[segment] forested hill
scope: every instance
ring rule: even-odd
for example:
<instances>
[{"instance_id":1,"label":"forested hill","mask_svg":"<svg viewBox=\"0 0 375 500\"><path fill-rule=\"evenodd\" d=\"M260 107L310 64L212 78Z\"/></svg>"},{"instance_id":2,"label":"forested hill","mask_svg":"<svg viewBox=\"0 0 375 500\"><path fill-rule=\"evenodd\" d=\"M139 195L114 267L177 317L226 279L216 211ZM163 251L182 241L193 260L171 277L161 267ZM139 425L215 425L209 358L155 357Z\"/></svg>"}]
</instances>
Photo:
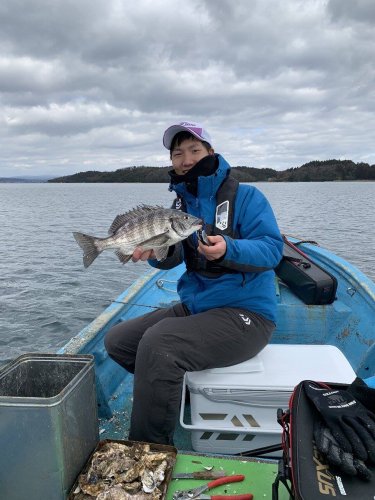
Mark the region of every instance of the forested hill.
<instances>
[{"instance_id":1,"label":"forested hill","mask_svg":"<svg viewBox=\"0 0 375 500\"><path fill-rule=\"evenodd\" d=\"M278 171L267 168L256 168L243 166L233 167L231 171L232 175L241 182L256 182L260 181L283 182L335 181L358 180L375 180L375 165L370 165L366 163L355 163L349 160L328 160L324 161L313 161L296 168L292 168L282 171ZM140 166L120 169L113 172L87 171L67 176L51 179L47 182L64 183L145 183L169 183L170 179L168 173L169 167L162 167Z\"/></svg>"}]
</instances>

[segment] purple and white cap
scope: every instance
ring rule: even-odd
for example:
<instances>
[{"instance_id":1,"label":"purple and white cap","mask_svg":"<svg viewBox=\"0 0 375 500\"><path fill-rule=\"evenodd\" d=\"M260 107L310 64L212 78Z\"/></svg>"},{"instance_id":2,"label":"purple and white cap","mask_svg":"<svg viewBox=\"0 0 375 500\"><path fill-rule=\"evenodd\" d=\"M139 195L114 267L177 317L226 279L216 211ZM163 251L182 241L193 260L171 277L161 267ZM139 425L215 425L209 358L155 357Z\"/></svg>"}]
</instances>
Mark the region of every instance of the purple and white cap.
<instances>
[{"instance_id":1,"label":"purple and white cap","mask_svg":"<svg viewBox=\"0 0 375 500\"><path fill-rule=\"evenodd\" d=\"M176 134L180 132L185 131L189 132L200 140L207 142L211 145L211 138L207 131L203 127L203 126L197 123L184 121L174 124L167 128L164 133L163 140L163 144L166 149L170 150L173 139Z\"/></svg>"}]
</instances>

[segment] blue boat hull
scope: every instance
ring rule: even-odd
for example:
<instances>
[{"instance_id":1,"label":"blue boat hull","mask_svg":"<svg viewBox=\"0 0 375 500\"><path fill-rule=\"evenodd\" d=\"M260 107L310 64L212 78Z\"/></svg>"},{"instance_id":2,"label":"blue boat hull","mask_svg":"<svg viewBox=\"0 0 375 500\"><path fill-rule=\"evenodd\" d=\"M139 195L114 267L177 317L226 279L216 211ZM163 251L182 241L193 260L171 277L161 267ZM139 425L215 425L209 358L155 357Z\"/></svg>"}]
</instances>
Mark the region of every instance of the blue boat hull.
<instances>
[{"instance_id":1,"label":"blue boat hull","mask_svg":"<svg viewBox=\"0 0 375 500\"><path fill-rule=\"evenodd\" d=\"M339 348L348 360L358 376L364 379L375 376L374 320L375 316L375 284L356 268L344 260L323 248L310 244L303 244L300 248L316 262L336 277L338 281L337 298L332 304L323 306L310 306L305 304L292 293L282 282L275 280L276 293L278 298L278 322L271 343L286 344L318 344L333 345ZM59 353L92 353L95 358L99 412L104 437L113 437L122 439L126 436L131 406L133 378L108 357L104 347L103 340L106 333L111 327L119 322L141 315L159 307L165 307L178 300L176 288L178 278L184 270L183 265L168 271L164 271L152 269L121 294L108 308L59 351ZM188 436L182 433L183 437L176 445L180 448L189 448Z\"/></svg>"}]
</instances>

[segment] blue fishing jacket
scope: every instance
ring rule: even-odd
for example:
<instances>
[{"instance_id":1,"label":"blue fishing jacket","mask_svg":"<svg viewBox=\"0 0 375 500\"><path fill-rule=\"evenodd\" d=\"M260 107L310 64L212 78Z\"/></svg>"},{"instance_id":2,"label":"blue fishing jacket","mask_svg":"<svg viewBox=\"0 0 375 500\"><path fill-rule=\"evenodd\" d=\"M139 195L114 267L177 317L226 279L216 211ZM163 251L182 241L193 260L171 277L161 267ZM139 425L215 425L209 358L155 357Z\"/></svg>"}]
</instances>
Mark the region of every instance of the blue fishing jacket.
<instances>
[{"instance_id":1,"label":"blue fishing jacket","mask_svg":"<svg viewBox=\"0 0 375 500\"><path fill-rule=\"evenodd\" d=\"M274 269L282 258L283 242L272 208L263 194L254 186L239 184L233 214L233 233L236 237L223 236L226 241L227 248L225 256L220 260L220 264L237 272L225 273L215 277L207 277L195 271L185 272L179 280L177 288L181 301L193 314L220 307L233 307L242 308L255 312L276 323L276 301ZM188 213L203 219L206 224L215 225L216 194L220 186L230 172L230 166L221 155L216 155L219 161L218 167L213 175L198 177L197 197L188 191L184 182L170 185L170 189L176 192L185 201L185 208ZM170 269L183 261L183 245L179 243L173 247L164 261L148 260L152 266L162 269Z\"/></svg>"}]
</instances>

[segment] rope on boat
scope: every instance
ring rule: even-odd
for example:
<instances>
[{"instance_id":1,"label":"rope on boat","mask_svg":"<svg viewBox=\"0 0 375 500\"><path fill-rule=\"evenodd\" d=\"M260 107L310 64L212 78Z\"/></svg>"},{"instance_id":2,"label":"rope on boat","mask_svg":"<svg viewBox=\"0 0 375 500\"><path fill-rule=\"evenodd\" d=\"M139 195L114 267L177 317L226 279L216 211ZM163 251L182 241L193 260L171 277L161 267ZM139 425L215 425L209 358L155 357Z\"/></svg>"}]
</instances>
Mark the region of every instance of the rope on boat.
<instances>
[{"instance_id":1,"label":"rope on boat","mask_svg":"<svg viewBox=\"0 0 375 500\"><path fill-rule=\"evenodd\" d=\"M126 302L113 300L110 302L113 303L122 304L132 306L146 307L154 309L158 309L161 307L159 306L155 306L143 304L137 303Z\"/></svg>"},{"instance_id":2,"label":"rope on boat","mask_svg":"<svg viewBox=\"0 0 375 500\"><path fill-rule=\"evenodd\" d=\"M178 292L174 289L168 288L164 286L164 283L176 283L178 282L174 280L170 280L158 279L156 282L156 286L160 289L161 289L175 293L177 293ZM155 306L143 304L128 302L120 301L116 300L112 300L111 303L123 304L126 305L133 306L146 307L154 309L158 309L161 307L159 306Z\"/></svg>"},{"instance_id":3,"label":"rope on boat","mask_svg":"<svg viewBox=\"0 0 375 500\"><path fill-rule=\"evenodd\" d=\"M283 233L287 238L290 237L295 239L299 241L292 243L296 245L303 244L311 244L317 246L319 246L319 243L313 240L308 240L298 236L289 234Z\"/></svg>"},{"instance_id":4,"label":"rope on boat","mask_svg":"<svg viewBox=\"0 0 375 500\"><path fill-rule=\"evenodd\" d=\"M156 282L157 287L164 290L176 293L178 292L174 289L168 288L164 286L164 283L177 283L177 281L171 280L158 279Z\"/></svg>"}]
</instances>

